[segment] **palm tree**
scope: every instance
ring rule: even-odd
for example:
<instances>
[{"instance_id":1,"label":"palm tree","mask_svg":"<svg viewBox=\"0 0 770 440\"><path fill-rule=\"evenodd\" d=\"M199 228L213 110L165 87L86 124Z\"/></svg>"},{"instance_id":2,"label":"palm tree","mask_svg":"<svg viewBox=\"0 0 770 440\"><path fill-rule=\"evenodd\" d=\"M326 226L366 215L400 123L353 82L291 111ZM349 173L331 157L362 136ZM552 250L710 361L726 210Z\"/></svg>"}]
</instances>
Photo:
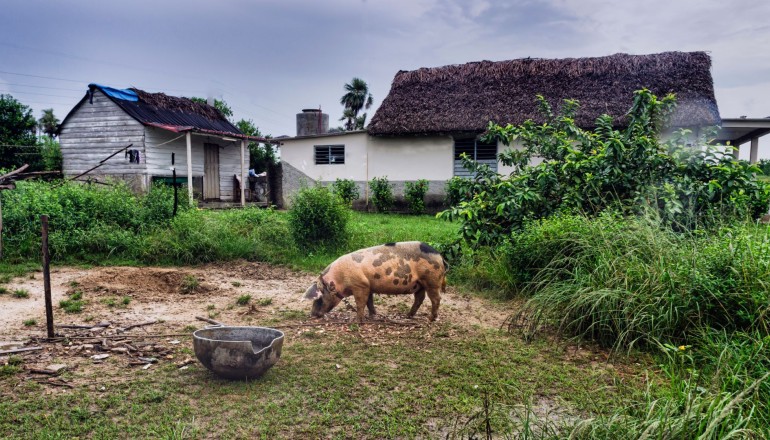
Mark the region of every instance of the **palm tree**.
<instances>
[{"instance_id":1,"label":"palm tree","mask_svg":"<svg viewBox=\"0 0 770 440\"><path fill-rule=\"evenodd\" d=\"M55 116L52 108L42 110L42 117L38 121L38 128L47 135L52 138L54 137L59 123L60 121Z\"/></svg>"},{"instance_id":2,"label":"palm tree","mask_svg":"<svg viewBox=\"0 0 770 440\"><path fill-rule=\"evenodd\" d=\"M358 115L362 108L369 109L373 103L373 96L369 93L367 83L360 78L354 77L351 82L344 86L346 92L339 102L344 106L345 110L343 116L340 120L346 120L345 126L346 130L363 129L362 121L366 121L366 113L361 121Z\"/></svg>"}]
</instances>

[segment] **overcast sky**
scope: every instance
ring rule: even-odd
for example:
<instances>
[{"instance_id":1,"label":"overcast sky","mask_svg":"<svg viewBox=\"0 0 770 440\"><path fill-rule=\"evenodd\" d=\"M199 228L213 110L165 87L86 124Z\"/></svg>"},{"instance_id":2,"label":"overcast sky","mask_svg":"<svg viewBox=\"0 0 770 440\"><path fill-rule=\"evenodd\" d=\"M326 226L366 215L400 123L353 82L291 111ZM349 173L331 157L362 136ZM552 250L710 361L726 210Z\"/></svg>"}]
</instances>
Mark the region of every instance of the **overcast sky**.
<instances>
[{"instance_id":1,"label":"overcast sky","mask_svg":"<svg viewBox=\"0 0 770 440\"><path fill-rule=\"evenodd\" d=\"M9 93L40 115L41 109L52 107L61 120L83 95L90 81L119 88L133 87L180 96L213 96L224 99L234 109L236 119L252 119L265 135L295 135L295 114L302 109L322 107L336 126L343 110L339 103L344 84L356 76L367 81L375 100L369 119L387 94L396 71L482 60L504 60L525 57L550 58L599 56L617 53L646 54L672 50L710 52L717 100L722 117L770 117L770 1L764 0L544 0L540 1L382 0L239 0L128 0L3 0L0 33L0 93ZM770 135L760 142L760 157L770 157ZM741 157L749 153L745 144Z\"/></svg>"}]
</instances>

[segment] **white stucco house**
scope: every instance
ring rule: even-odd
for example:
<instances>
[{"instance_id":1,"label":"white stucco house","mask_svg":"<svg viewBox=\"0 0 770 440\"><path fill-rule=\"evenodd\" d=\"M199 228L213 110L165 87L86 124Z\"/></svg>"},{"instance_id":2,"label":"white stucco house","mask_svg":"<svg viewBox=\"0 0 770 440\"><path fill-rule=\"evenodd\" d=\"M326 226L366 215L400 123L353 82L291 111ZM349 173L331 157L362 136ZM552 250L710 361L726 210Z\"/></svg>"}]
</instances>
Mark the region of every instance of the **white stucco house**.
<instances>
[{"instance_id":1,"label":"white stucco house","mask_svg":"<svg viewBox=\"0 0 770 440\"><path fill-rule=\"evenodd\" d=\"M490 121L502 124L520 124L529 119L542 120L536 101L536 95L543 95L556 109L565 98L577 99L581 106L575 122L589 129L600 114L613 114L617 127L623 127L624 116L632 104L633 92L646 87L659 96L676 93L678 105L671 121L673 127L699 128L719 125L721 121L714 93L710 57L704 52L668 52L649 55L618 54L604 57L569 59L521 59L497 62L486 61L397 72L389 93L364 131L328 133L309 109L298 116L298 136L280 139L281 159L283 166L283 199L287 203L302 184L329 183L338 178L351 179L359 183L362 196L359 205L368 202L367 182L373 178L385 176L395 184L396 194L402 194L404 182L425 179L430 180L429 203L442 201L445 182L454 176L469 176L461 165L460 154L465 153L505 174L511 171L495 160L503 145L483 143L480 139ZM319 124L300 124L300 116Z\"/></svg>"}]
</instances>

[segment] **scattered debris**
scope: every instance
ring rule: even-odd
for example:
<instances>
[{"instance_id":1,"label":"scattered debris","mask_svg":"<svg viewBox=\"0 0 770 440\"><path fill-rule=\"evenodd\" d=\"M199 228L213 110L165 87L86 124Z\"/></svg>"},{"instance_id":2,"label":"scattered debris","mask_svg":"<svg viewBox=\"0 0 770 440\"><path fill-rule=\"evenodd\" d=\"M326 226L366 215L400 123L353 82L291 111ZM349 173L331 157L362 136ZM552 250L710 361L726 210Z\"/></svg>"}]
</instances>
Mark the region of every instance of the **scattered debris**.
<instances>
[{"instance_id":1,"label":"scattered debris","mask_svg":"<svg viewBox=\"0 0 770 440\"><path fill-rule=\"evenodd\" d=\"M98 361L103 360L111 356L108 354L99 354L91 356L91 359Z\"/></svg>"},{"instance_id":2,"label":"scattered debris","mask_svg":"<svg viewBox=\"0 0 770 440\"><path fill-rule=\"evenodd\" d=\"M176 366L180 369L184 369L189 365L194 363L195 361L194 359L190 358L185 358L184 360L176 364Z\"/></svg>"},{"instance_id":3,"label":"scattered debris","mask_svg":"<svg viewBox=\"0 0 770 440\"><path fill-rule=\"evenodd\" d=\"M207 322L214 325L224 326L224 324L218 321L204 317L200 316L195 316L195 318L202 321Z\"/></svg>"},{"instance_id":4,"label":"scattered debris","mask_svg":"<svg viewBox=\"0 0 770 440\"><path fill-rule=\"evenodd\" d=\"M34 351L42 350L44 348L40 346L35 346L33 347L27 347L15 349L7 350L0 351L0 355L14 354L19 353Z\"/></svg>"},{"instance_id":5,"label":"scattered debris","mask_svg":"<svg viewBox=\"0 0 770 440\"><path fill-rule=\"evenodd\" d=\"M134 328L146 326L158 323L160 321L156 320L152 320L146 322L135 324L129 325L118 329L118 332L121 333Z\"/></svg>"}]
</instances>

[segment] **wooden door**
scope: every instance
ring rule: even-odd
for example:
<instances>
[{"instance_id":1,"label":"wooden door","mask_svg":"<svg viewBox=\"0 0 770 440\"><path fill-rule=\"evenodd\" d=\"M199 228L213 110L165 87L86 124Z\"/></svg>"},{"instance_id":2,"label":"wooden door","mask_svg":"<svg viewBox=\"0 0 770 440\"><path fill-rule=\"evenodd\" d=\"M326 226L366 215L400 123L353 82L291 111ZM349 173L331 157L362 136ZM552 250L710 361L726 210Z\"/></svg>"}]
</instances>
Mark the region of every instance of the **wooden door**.
<instances>
[{"instance_id":1,"label":"wooden door","mask_svg":"<svg viewBox=\"0 0 770 440\"><path fill-rule=\"evenodd\" d=\"M204 144L204 173L203 196L204 200L220 200L220 182L219 159L219 146L215 144L208 144Z\"/></svg>"}]
</instances>

